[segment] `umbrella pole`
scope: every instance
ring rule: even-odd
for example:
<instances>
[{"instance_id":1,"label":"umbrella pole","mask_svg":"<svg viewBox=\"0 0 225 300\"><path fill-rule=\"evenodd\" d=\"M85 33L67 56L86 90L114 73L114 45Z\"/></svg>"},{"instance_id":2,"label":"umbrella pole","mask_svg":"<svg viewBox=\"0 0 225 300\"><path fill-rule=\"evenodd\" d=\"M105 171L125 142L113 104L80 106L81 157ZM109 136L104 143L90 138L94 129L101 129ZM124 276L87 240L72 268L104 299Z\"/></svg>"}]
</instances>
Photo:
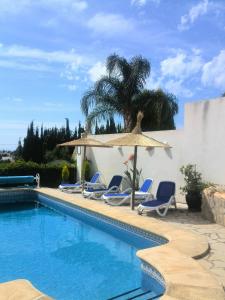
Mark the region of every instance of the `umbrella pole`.
<instances>
[{"instance_id":1,"label":"umbrella pole","mask_svg":"<svg viewBox=\"0 0 225 300\"><path fill-rule=\"evenodd\" d=\"M84 188L85 176L85 166L84 162L85 164L86 152L86 146L84 146L83 158L82 163L81 176L82 190L83 192Z\"/></svg>"},{"instance_id":2,"label":"umbrella pole","mask_svg":"<svg viewBox=\"0 0 225 300\"><path fill-rule=\"evenodd\" d=\"M136 172L137 156L137 146L135 146L134 149L134 158L133 173L132 191L132 196L130 205L132 210L134 210L135 198L135 186L136 176Z\"/></svg>"}]
</instances>

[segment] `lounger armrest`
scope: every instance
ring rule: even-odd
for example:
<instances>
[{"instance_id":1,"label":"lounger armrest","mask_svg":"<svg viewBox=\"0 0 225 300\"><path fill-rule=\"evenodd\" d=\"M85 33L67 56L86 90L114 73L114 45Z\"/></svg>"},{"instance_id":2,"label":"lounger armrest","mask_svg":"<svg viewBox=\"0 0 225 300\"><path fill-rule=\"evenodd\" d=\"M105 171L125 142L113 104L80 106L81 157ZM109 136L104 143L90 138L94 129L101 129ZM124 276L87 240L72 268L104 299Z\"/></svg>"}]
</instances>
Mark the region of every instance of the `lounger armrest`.
<instances>
[{"instance_id":1,"label":"lounger armrest","mask_svg":"<svg viewBox=\"0 0 225 300\"><path fill-rule=\"evenodd\" d=\"M101 183L87 183L86 185L87 187L91 187L95 188L96 187L100 188L104 188L107 186L105 184Z\"/></svg>"},{"instance_id":2,"label":"lounger armrest","mask_svg":"<svg viewBox=\"0 0 225 300\"><path fill-rule=\"evenodd\" d=\"M172 195L170 198L169 202L171 203L176 201L175 195Z\"/></svg>"},{"instance_id":3,"label":"lounger armrest","mask_svg":"<svg viewBox=\"0 0 225 300\"><path fill-rule=\"evenodd\" d=\"M146 193L146 198L143 202L143 203L150 200L155 200L155 199L154 195L150 193Z\"/></svg>"},{"instance_id":4,"label":"lounger armrest","mask_svg":"<svg viewBox=\"0 0 225 300\"><path fill-rule=\"evenodd\" d=\"M119 191L119 187L117 186L113 186L104 194L107 194L111 192L118 192Z\"/></svg>"},{"instance_id":5,"label":"lounger armrest","mask_svg":"<svg viewBox=\"0 0 225 300\"><path fill-rule=\"evenodd\" d=\"M123 193L127 193L132 192L132 188L128 188L124 190Z\"/></svg>"}]
</instances>

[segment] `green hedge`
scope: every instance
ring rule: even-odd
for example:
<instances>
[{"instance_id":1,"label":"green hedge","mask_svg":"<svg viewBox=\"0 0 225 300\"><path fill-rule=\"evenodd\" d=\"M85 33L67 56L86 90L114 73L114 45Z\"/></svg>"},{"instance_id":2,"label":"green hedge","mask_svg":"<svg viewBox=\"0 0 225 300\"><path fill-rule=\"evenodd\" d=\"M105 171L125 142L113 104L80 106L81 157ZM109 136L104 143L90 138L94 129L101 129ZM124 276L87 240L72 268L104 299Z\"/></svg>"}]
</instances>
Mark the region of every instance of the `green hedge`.
<instances>
[{"instance_id":1,"label":"green hedge","mask_svg":"<svg viewBox=\"0 0 225 300\"><path fill-rule=\"evenodd\" d=\"M50 187L56 187L60 184L62 180L61 175L62 177L62 169L63 165L61 164L39 164L32 162L16 161L18 162L8 163L0 163L0 176L18 176L31 175L35 176L38 172L40 175L40 182L41 186ZM70 175L69 178L69 182L74 183L72 182L76 182L76 169L75 165L72 165L68 163L68 167Z\"/></svg>"}]
</instances>

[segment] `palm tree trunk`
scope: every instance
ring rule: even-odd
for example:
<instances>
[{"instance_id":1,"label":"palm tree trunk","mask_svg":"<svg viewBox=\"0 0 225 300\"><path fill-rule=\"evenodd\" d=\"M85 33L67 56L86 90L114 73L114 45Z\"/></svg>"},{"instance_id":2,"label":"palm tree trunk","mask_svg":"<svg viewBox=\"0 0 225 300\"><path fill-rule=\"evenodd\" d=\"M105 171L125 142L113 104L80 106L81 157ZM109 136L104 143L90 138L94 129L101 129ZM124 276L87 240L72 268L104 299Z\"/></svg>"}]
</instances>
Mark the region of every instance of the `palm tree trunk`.
<instances>
[{"instance_id":1,"label":"palm tree trunk","mask_svg":"<svg viewBox=\"0 0 225 300\"><path fill-rule=\"evenodd\" d=\"M124 113L124 131L127 132L131 132L133 128L132 127L132 123L131 112L127 111L125 112Z\"/></svg>"}]
</instances>

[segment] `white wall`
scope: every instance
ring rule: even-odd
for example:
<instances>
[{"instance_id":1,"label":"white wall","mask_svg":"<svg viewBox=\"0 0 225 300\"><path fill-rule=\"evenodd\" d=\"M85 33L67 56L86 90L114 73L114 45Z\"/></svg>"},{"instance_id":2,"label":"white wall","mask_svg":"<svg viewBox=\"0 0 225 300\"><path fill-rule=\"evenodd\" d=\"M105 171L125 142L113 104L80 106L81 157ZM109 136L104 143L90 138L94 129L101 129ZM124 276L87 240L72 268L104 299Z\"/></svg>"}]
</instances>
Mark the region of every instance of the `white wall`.
<instances>
[{"instance_id":1,"label":"white wall","mask_svg":"<svg viewBox=\"0 0 225 300\"><path fill-rule=\"evenodd\" d=\"M221 184L225 184L225 97L221 97L216 99L187 104L185 108L185 121L184 126L185 140L184 155L183 159L184 163L190 162L191 163L196 163L206 180Z\"/></svg>"},{"instance_id":2,"label":"white wall","mask_svg":"<svg viewBox=\"0 0 225 300\"><path fill-rule=\"evenodd\" d=\"M181 196L179 188L184 182L179 170L182 165L190 163L196 164L198 170L202 172L204 179L219 184L225 184L225 98L219 98L208 101L190 103L185 106L185 116L184 129L163 131L144 132L144 134L163 142L168 142L172 149L163 149L157 148L150 150L138 147L138 160L137 165L138 169L142 168L142 172L143 178L150 177L154 179L153 192L156 191L159 181L164 180L171 180L176 182L177 190L177 197L178 201L183 201L183 196ZM133 151L133 147L125 147L121 148L115 147L113 148L88 148L87 153L87 157L91 160L92 171L99 170L104 176L104 180L108 183L113 174L123 174L126 168L123 163ZM96 135L95 138L104 142L124 134Z\"/></svg>"}]
</instances>

